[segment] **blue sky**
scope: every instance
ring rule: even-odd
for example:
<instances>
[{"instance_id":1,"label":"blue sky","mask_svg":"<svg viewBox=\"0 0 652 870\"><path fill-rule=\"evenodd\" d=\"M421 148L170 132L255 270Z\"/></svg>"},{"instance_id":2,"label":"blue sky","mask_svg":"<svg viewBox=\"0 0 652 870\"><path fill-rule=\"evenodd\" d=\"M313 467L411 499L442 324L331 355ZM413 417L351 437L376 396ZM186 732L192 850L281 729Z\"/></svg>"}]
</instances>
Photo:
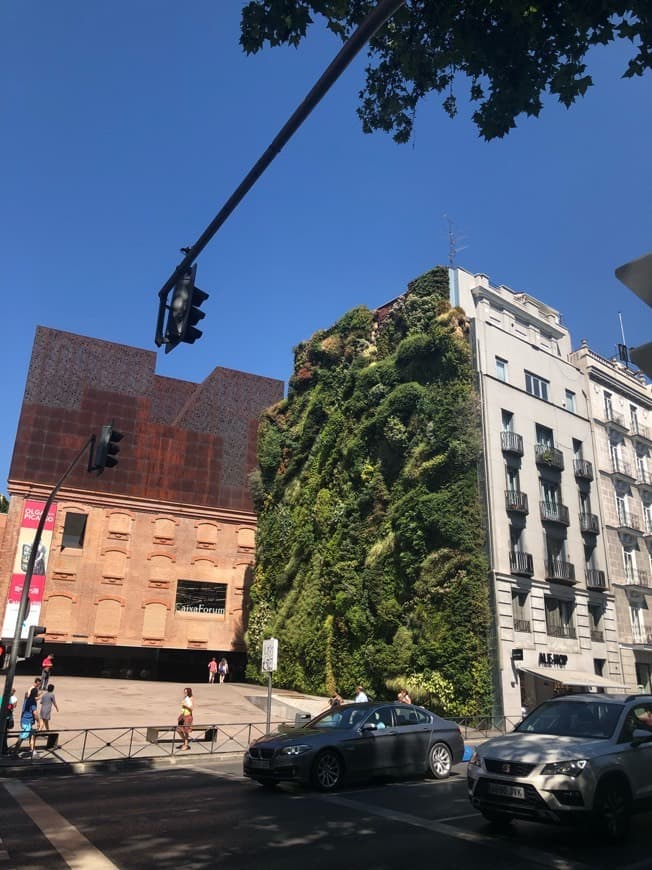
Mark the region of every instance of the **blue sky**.
<instances>
[{"instance_id":1,"label":"blue sky","mask_svg":"<svg viewBox=\"0 0 652 870\"><path fill-rule=\"evenodd\" d=\"M158 356L157 373L198 382L220 365L287 380L292 370L292 347L357 304L374 307L404 291L407 281L448 259L448 214L460 238L457 264L539 298L562 311L576 347L584 336L596 351L609 357L620 338L618 311L622 312L628 345L650 341L650 310L614 279L614 267L652 249L650 157L652 78L621 80L630 48L614 46L593 52L589 67L597 85L570 112L550 99L539 119L522 119L508 138L488 144L479 138L460 90L460 116L449 121L435 96L418 110L414 141L399 147L386 134L363 135L355 111L366 59L359 58L316 109L198 260L197 284L209 293L201 341ZM4 276L3 298L14 314L3 336L3 422L0 445L0 492L6 484L35 329L42 325L153 350L158 290L179 260L178 248L194 242L313 85L341 45L319 23L299 49L277 48L247 58L238 47L240 2L139 0L96 3L68 0L55 4L25 0L3 6L0 109L2 114L0 232Z\"/></svg>"}]
</instances>

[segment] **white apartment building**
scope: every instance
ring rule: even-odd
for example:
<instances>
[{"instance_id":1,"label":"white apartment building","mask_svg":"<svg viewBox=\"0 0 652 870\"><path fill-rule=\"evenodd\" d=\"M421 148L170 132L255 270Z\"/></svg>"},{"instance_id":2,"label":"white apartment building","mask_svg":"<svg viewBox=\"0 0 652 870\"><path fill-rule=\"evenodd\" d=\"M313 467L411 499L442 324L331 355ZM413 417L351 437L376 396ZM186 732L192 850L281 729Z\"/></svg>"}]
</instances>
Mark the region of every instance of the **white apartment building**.
<instances>
[{"instance_id":1,"label":"white apartment building","mask_svg":"<svg viewBox=\"0 0 652 870\"><path fill-rule=\"evenodd\" d=\"M593 422L593 438L609 581L614 592L624 681L629 692L652 692L652 389L643 373L630 371L623 362L605 359L590 350L585 341L569 358L584 374L590 415Z\"/></svg>"},{"instance_id":2,"label":"white apartment building","mask_svg":"<svg viewBox=\"0 0 652 870\"><path fill-rule=\"evenodd\" d=\"M570 362L571 340L558 312L524 293L518 293L505 286L492 286L486 276L455 268L450 270L450 302L463 308L470 319L474 361L481 404L484 451L483 476L495 641L493 645L496 696L505 717L519 719L523 707L528 709L561 690L621 689L624 685L618 643L614 593L608 578L605 536L599 510L591 416L583 372Z\"/></svg>"}]
</instances>

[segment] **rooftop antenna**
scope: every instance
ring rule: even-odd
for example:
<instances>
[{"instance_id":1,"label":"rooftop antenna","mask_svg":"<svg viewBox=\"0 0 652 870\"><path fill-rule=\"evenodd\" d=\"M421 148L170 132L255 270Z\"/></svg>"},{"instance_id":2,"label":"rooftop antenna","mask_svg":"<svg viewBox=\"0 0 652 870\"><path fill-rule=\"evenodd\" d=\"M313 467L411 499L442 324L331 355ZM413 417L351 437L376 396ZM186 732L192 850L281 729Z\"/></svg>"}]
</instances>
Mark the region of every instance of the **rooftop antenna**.
<instances>
[{"instance_id":1,"label":"rooftop antenna","mask_svg":"<svg viewBox=\"0 0 652 870\"><path fill-rule=\"evenodd\" d=\"M453 220L448 215L444 214L443 218L447 221L448 227L448 238L449 244L448 263L450 268L454 267L456 255L461 251L467 248L469 245L460 245L459 242L464 240L464 236L459 236L455 231L455 225Z\"/></svg>"},{"instance_id":2,"label":"rooftop antenna","mask_svg":"<svg viewBox=\"0 0 652 870\"><path fill-rule=\"evenodd\" d=\"M629 368L629 356L628 349L625 338L622 315L619 310L618 315L620 326L622 343L617 345L619 359L624 362L627 368Z\"/></svg>"}]
</instances>

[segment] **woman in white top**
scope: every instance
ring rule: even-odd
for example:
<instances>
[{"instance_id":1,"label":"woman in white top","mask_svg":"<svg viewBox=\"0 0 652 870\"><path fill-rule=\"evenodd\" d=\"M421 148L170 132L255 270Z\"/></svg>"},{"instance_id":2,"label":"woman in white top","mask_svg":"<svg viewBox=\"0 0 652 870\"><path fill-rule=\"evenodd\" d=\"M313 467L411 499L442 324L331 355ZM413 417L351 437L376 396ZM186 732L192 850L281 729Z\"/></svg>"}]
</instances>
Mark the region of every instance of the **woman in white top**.
<instances>
[{"instance_id":1,"label":"woman in white top","mask_svg":"<svg viewBox=\"0 0 652 870\"><path fill-rule=\"evenodd\" d=\"M192 689L188 687L184 689L184 696L181 703L181 712L178 719L178 726L177 730L183 741L180 751L186 751L190 749L189 742L189 738L192 730L193 716L193 706Z\"/></svg>"}]
</instances>

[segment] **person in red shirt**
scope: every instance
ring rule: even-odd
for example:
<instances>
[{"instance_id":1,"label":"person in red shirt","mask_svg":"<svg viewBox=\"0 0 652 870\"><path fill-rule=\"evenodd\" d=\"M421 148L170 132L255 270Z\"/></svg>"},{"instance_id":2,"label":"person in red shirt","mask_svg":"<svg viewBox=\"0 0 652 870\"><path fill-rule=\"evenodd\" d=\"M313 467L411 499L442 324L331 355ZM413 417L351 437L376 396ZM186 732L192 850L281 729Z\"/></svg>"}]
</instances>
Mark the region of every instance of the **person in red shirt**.
<instances>
[{"instance_id":1,"label":"person in red shirt","mask_svg":"<svg viewBox=\"0 0 652 870\"><path fill-rule=\"evenodd\" d=\"M48 653L42 662L41 685L41 690L46 691L50 679L50 675L53 665L54 655Z\"/></svg>"}]
</instances>

